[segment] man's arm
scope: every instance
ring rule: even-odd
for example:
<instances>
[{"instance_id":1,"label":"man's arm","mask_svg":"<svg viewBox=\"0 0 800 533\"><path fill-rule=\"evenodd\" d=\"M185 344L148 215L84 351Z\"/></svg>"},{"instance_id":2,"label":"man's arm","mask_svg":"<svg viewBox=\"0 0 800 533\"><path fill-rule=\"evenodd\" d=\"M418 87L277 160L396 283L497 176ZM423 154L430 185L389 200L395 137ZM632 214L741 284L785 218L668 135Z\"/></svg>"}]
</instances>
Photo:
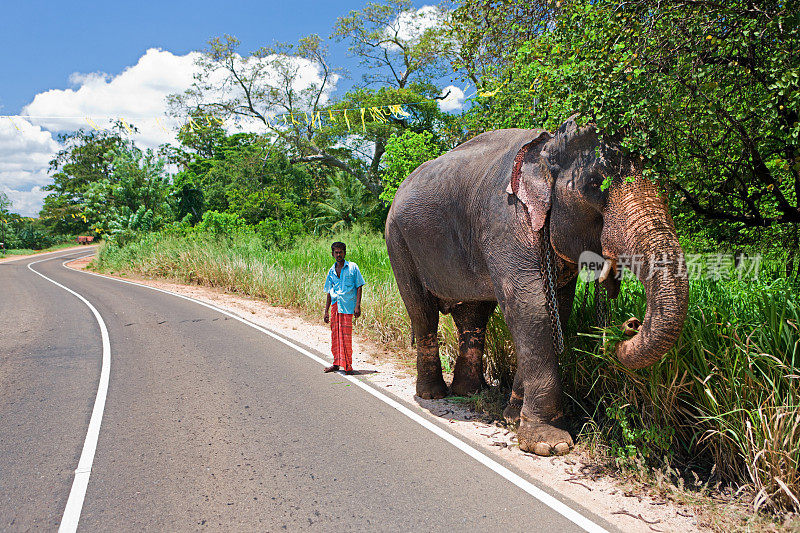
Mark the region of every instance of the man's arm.
<instances>
[{"instance_id":1,"label":"man's arm","mask_svg":"<svg viewBox=\"0 0 800 533\"><path fill-rule=\"evenodd\" d=\"M357 289L356 299L356 303L354 311L354 317L356 318L360 317L361 313L362 288L364 286L359 286Z\"/></svg>"},{"instance_id":2,"label":"man's arm","mask_svg":"<svg viewBox=\"0 0 800 533\"><path fill-rule=\"evenodd\" d=\"M332 302L330 294L328 292L326 299L326 303L324 317L324 322L328 324L330 319L329 310Z\"/></svg>"}]
</instances>

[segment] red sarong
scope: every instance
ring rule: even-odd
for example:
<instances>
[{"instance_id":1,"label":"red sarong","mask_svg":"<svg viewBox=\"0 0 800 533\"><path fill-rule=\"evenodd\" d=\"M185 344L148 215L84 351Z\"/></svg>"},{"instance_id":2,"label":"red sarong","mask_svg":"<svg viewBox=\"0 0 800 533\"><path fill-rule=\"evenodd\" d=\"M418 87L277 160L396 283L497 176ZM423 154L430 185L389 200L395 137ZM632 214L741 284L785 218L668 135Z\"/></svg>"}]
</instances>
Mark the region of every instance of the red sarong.
<instances>
[{"instance_id":1,"label":"red sarong","mask_svg":"<svg viewBox=\"0 0 800 533\"><path fill-rule=\"evenodd\" d=\"M331 307L331 312L330 319L332 334L332 352L334 360L333 364L338 366L346 371L352 371L352 314L342 314L338 312L338 306L335 302Z\"/></svg>"}]
</instances>

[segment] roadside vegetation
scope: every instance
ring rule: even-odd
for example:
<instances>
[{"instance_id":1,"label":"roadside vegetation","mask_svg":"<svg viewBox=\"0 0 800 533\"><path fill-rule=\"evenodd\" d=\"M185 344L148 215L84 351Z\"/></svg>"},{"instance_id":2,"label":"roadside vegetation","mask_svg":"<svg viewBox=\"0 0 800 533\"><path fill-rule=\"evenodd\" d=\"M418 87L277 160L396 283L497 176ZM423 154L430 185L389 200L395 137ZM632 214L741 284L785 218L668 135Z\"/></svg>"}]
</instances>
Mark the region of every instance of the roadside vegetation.
<instances>
[{"instance_id":1,"label":"roadside vegetation","mask_svg":"<svg viewBox=\"0 0 800 533\"><path fill-rule=\"evenodd\" d=\"M800 490L800 380L796 371L800 360L800 284L783 277L785 261L765 260L756 279L739 279L732 267L726 280L692 279L689 314L680 340L660 363L641 371L630 371L617 361L608 347L624 337L620 325L630 316L643 316L644 290L634 278L625 281L619 298L610 307L609 328L596 329L593 285L580 283L567 333L572 349L566 352L561 365L576 431L624 471L645 467L674 469L673 476L698 474L707 486L726 482L737 488L749 487L759 509L773 512L795 507L794 494ZM358 331L378 341L402 350L409 348L410 325L395 285L381 234L357 229L324 237L303 237L284 250L266 248L256 232L245 228L226 233L176 227L170 231L148 235L123 247L109 245L102 249L94 267L101 271L151 276L221 288L227 291L263 298L274 304L300 309L311 318L319 315L322 301L320 281L330 265L330 243L334 238L348 243L348 258L358 263L369 279ZM513 378L514 362L512 342L498 311L490 322L486 359L487 374L496 389L472 402L490 404L485 395L495 396L495 417L499 414ZM455 329L449 317L444 317L441 328L441 350L444 368L452 366L458 349Z\"/></svg>"},{"instance_id":2,"label":"roadside vegetation","mask_svg":"<svg viewBox=\"0 0 800 533\"><path fill-rule=\"evenodd\" d=\"M374 2L332 21L332 38L347 44L368 74L344 95L331 90L343 72L331 63L325 39L315 35L245 53L234 36L213 37L201 54L195 85L169 99L171 113L186 120L174 144L143 152L127 137L132 125L62 134L62 149L51 162L52 183L38 219L22 219L0 193L0 235L7 247L42 248L82 233L105 240L94 268L104 272L139 274L217 287L319 315L322 276L330 265L330 241L342 240L369 280L360 332L409 354L410 327L391 272L381 231L396 189L414 168L484 131L506 127L553 129L574 113L643 158L644 173L662 186L684 248L715 274L691 276L689 314L680 340L662 361L643 371L630 371L613 359L611 346L625 335L620 326L631 316L642 318L646 299L637 280L624 280L620 297L609 304L607 328L598 328L594 285L579 283L561 366L575 431L587 449L609 459L610 469L678 485L722 487L744 499L758 516L780 522L800 512L800 123L800 9L796 2L682 0L666 3L655 0L460 0L452 6L414 9L408 0ZM500 312L488 324L486 371L494 389L467 401L497 416L513 376L516 357ZM447 316L440 327L443 364L448 368L456 354L455 329ZM469 87L462 110L448 113L440 106L454 84ZM301 89L298 64L315 68L317 80ZM231 126L238 120L258 123L261 133L243 133ZM761 257L758 271L741 275L740 260Z\"/></svg>"}]
</instances>

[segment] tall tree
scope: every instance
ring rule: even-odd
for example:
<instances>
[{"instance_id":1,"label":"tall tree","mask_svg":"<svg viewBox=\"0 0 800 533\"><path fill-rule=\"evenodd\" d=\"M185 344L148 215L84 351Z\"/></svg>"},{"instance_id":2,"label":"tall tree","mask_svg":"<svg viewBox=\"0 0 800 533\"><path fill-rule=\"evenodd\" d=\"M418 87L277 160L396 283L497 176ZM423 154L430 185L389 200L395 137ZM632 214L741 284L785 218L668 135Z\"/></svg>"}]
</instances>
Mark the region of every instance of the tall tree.
<instances>
[{"instance_id":1,"label":"tall tree","mask_svg":"<svg viewBox=\"0 0 800 533\"><path fill-rule=\"evenodd\" d=\"M401 89L416 81L426 83L441 76L447 69L447 61L453 51L453 44L447 33L448 11L436 6L427 6L415 11L411 0L386 0L385 4L370 2L361 11L353 11L337 20L333 34L338 40L348 40L352 54L360 58L362 66L367 70L362 79L368 85L374 84Z\"/></svg>"},{"instance_id":2,"label":"tall tree","mask_svg":"<svg viewBox=\"0 0 800 533\"><path fill-rule=\"evenodd\" d=\"M318 36L312 35L301 39L297 45L283 43L259 49L247 56L239 54L240 40L226 34L223 38L212 39L197 61L199 71L192 87L182 94L170 95L169 99L173 113L181 115L190 115L197 112L219 118L248 118L260 122L272 137L291 154L293 162L319 162L353 173L347 163L331 153L328 146L321 145L315 135L315 125L340 74L329 65L327 50Z\"/></svg>"},{"instance_id":3,"label":"tall tree","mask_svg":"<svg viewBox=\"0 0 800 533\"><path fill-rule=\"evenodd\" d=\"M677 0L668 4L654 0L565 0L553 24L519 48L513 62L489 80L498 89L487 97L483 115L474 117L485 127L508 126L555 126L574 112L581 112L586 120L593 120L604 134L622 139L626 147L643 155L647 172L670 182L678 210L688 210L716 224L718 236L747 238L752 229L784 225L791 227L800 223L800 88L800 11L796 0L785 2L738 0Z\"/></svg>"},{"instance_id":4,"label":"tall tree","mask_svg":"<svg viewBox=\"0 0 800 533\"><path fill-rule=\"evenodd\" d=\"M95 131L80 130L58 136L59 143L65 145L50 162L53 182L43 188L51 193L44 198L44 204L39 216L53 234L74 234L88 231L89 223L83 219L83 195L91 184L109 178L114 157L114 151L126 144L118 127L111 130Z\"/></svg>"},{"instance_id":5,"label":"tall tree","mask_svg":"<svg viewBox=\"0 0 800 533\"><path fill-rule=\"evenodd\" d=\"M427 6L415 10L410 0L388 0L383 3L370 2L362 10L353 11L337 20L332 34L337 40L349 42L349 51L360 59L365 70L363 85L352 90L332 107L337 110L354 110L353 129L341 119L326 133L341 140L348 139L360 161L364 161L365 185L377 196L382 191L381 164L389 137L409 129L416 131L431 130L437 137L461 137L454 133L452 118L441 112L435 102L443 97L434 82L450 70L449 60L453 54L454 42L446 32L450 12L439 6ZM366 121L362 122L359 111L378 107L387 113L376 116L367 110ZM403 113L390 112L389 105L403 105Z\"/></svg>"}]
</instances>

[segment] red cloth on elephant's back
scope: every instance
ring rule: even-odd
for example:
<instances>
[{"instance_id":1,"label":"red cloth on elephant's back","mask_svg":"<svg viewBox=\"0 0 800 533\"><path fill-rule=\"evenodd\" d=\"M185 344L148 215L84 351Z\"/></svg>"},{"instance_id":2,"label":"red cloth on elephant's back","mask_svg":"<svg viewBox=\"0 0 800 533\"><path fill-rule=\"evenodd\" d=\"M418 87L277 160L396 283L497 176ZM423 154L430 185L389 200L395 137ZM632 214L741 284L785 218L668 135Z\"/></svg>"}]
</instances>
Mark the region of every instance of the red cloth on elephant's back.
<instances>
[{"instance_id":1,"label":"red cloth on elephant's back","mask_svg":"<svg viewBox=\"0 0 800 533\"><path fill-rule=\"evenodd\" d=\"M338 305L334 303L331 307L330 324L331 322L333 364L338 366L346 371L352 371L352 314L343 314L338 312Z\"/></svg>"}]
</instances>

